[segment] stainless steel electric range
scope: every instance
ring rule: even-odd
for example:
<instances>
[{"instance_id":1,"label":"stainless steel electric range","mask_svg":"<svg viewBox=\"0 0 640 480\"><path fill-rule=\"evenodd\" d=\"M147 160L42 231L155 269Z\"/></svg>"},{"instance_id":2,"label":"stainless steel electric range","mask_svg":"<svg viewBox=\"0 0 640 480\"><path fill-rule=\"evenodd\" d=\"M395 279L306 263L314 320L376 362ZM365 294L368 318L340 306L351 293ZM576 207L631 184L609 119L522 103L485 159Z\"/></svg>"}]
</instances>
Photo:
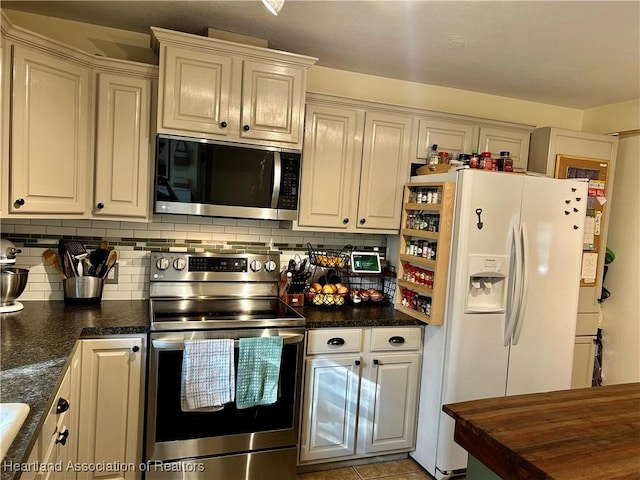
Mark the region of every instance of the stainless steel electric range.
<instances>
[{"instance_id":1,"label":"stainless steel electric range","mask_svg":"<svg viewBox=\"0 0 640 480\"><path fill-rule=\"evenodd\" d=\"M148 380L146 441L147 479L290 480L295 478L305 327L305 318L277 297L280 272L279 254L224 254L152 253L150 271L150 303L151 325ZM276 403L243 409L237 409L234 401L220 410L208 412L183 411L180 404L184 340L226 338L234 339L280 335L283 342Z\"/></svg>"}]
</instances>

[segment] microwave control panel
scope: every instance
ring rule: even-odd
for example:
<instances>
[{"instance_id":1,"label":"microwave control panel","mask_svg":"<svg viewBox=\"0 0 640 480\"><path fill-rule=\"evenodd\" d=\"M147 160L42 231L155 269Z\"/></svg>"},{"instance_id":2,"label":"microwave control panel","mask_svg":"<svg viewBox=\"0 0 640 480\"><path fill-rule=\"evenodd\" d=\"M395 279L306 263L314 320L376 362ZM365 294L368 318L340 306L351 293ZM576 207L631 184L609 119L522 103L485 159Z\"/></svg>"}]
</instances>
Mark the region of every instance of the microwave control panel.
<instances>
[{"instance_id":1,"label":"microwave control panel","mask_svg":"<svg viewBox=\"0 0 640 480\"><path fill-rule=\"evenodd\" d=\"M278 208L292 210L296 210L298 203L298 196L300 173L300 157L296 155L289 155L283 152L281 155L282 172L280 188L280 194L278 204Z\"/></svg>"}]
</instances>

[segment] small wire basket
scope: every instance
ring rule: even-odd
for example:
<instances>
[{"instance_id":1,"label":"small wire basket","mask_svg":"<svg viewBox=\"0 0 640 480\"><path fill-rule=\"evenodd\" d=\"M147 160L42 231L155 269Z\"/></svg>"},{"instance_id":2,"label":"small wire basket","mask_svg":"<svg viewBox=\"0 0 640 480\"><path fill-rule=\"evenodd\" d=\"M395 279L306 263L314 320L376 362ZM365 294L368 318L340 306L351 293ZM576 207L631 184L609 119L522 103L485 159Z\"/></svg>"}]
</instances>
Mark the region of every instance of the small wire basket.
<instances>
[{"instance_id":1,"label":"small wire basket","mask_svg":"<svg viewBox=\"0 0 640 480\"><path fill-rule=\"evenodd\" d=\"M322 251L314 249L310 243L307 244L310 265L318 266L326 268L343 269L347 268L349 266L350 256L353 246L348 244L344 246L341 250L322 250Z\"/></svg>"},{"instance_id":2,"label":"small wire basket","mask_svg":"<svg viewBox=\"0 0 640 480\"><path fill-rule=\"evenodd\" d=\"M395 295L396 275L393 269L388 267L381 274L352 274L348 276L348 280L350 291L351 303L363 305L387 305L393 303Z\"/></svg>"}]
</instances>

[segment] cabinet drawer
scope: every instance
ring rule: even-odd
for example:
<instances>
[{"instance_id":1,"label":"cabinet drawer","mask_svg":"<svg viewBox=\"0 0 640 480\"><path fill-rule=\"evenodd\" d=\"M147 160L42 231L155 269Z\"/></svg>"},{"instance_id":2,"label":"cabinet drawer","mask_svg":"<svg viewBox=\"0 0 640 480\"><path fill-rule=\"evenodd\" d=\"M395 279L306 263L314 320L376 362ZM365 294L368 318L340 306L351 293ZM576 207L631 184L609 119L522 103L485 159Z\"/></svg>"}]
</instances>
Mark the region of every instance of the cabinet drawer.
<instances>
[{"instance_id":1,"label":"cabinet drawer","mask_svg":"<svg viewBox=\"0 0 640 480\"><path fill-rule=\"evenodd\" d=\"M421 348L422 331L421 327L412 327L400 328L395 327L391 328L373 328L371 334L371 351L417 350Z\"/></svg>"},{"instance_id":2,"label":"cabinet drawer","mask_svg":"<svg viewBox=\"0 0 640 480\"><path fill-rule=\"evenodd\" d=\"M339 352L339 353L352 352L360 352L362 343L362 329L320 329L318 330L312 330L308 332L308 337L307 354L311 355L315 354Z\"/></svg>"}]
</instances>

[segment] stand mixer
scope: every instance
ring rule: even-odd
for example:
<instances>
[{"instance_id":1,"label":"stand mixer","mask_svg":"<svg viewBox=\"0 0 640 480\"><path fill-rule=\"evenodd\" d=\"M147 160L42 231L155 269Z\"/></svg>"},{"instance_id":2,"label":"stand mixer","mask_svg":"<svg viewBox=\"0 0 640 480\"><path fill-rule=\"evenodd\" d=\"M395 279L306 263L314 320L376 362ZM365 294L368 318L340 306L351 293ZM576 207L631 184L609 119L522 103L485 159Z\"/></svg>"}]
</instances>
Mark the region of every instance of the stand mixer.
<instances>
[{"instance_id":1,"label":"stand mixer","mask_svg":"<svg viewBox=\"0 0 640 480\"><path fill-rule=\"evenodd\" d=\"M24 308L23 304L15 300L22 294L26 286L29 270L24 268L18 268L14 266L16 262L16 255L22 252L9 240L1 239L0 243L0 314L20 311Z\"/></svg>"}]
</instances>

